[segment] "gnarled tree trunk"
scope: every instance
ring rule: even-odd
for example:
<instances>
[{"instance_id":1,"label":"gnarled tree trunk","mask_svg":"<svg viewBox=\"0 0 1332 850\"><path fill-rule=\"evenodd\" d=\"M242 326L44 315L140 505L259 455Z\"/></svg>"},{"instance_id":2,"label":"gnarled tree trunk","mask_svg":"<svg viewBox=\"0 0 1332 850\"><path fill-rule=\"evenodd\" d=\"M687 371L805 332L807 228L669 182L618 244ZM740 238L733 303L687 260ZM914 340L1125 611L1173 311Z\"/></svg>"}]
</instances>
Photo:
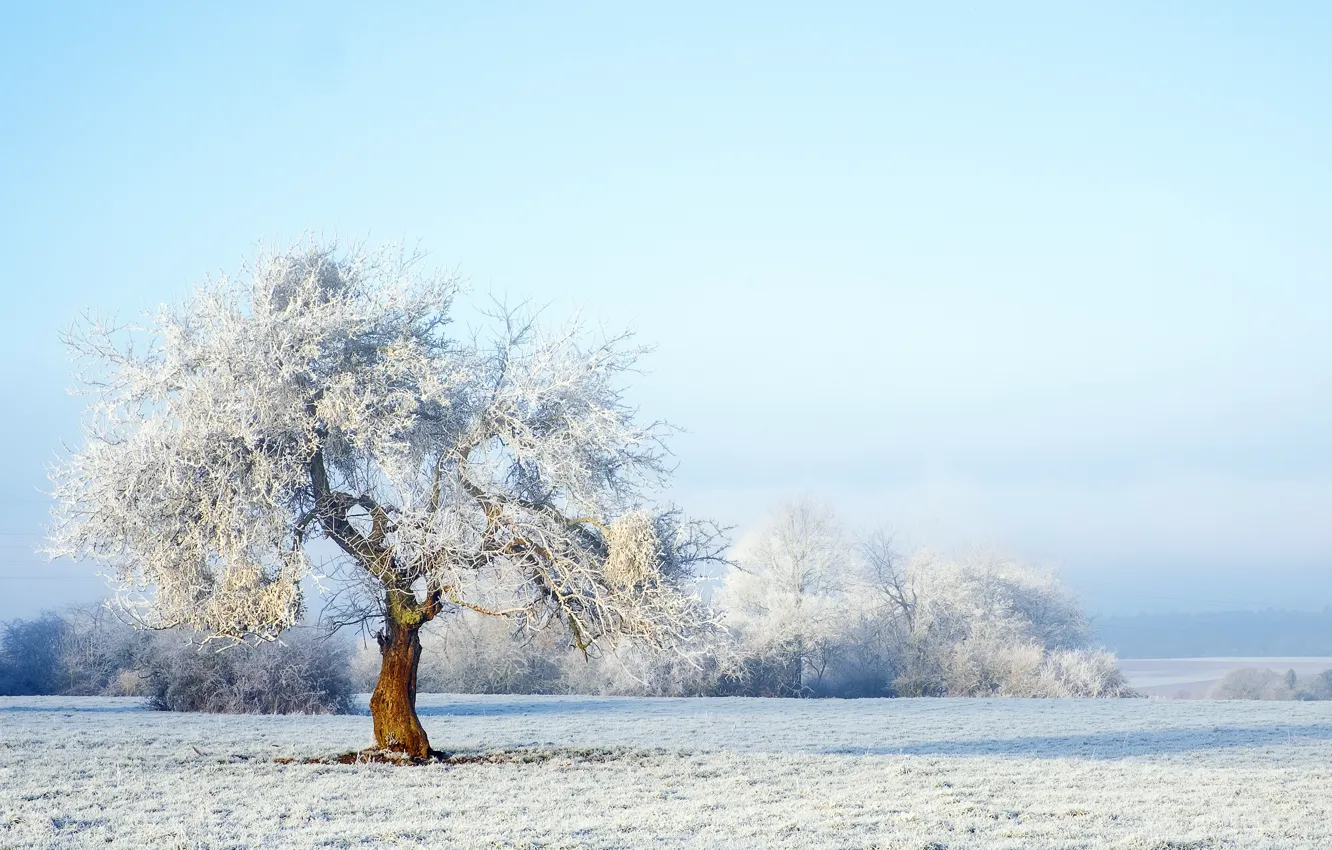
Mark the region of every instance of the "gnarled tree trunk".
<instances>
[{"instance_id":1,"label":"gnarled tree trunk","mask_svg":"<svg viewBox=\"0 0 1332 850\"><path fill-rule=\"evenodd\" d=\"M428 738L416 712L417 678L421 648L419 623L400 623L391 616L386 618L384 630L377 635L382 657L381 671L370 704L376 743L381 749L404 753L414 758L428 758L431 754Z\"/></svg>"}]
</instances>

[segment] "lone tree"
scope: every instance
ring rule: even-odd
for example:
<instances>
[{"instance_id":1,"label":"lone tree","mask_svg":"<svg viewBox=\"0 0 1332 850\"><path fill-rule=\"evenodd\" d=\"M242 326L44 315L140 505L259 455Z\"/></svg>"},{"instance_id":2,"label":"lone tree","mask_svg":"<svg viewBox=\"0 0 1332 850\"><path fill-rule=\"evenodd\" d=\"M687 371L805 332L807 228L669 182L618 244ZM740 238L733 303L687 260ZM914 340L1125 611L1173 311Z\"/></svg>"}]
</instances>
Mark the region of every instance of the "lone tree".
<instances>
[{"instance_id":1,"label":"lone tree","mask_svg":"<svg viewBox=\"0 0 1332 850\"><path fill-rule=\"evenodd\" d=\"M83 447L70 452L56 468L51 552L104 563L126 603L148 627L189 626L218 637L271 640L303 615L302 580L315 574L312 551L324 579L342 577L341 610L360 620L378 620L382 667L370 704L377 746L422 759L432 752L415 710L420 628L437 616L464 608L513 619L518 630L558 624L582 650L623 635L669 649L710 626L710 615L692 591L693 566L719 556L722 542L717 528L646 500L668 477L662 424L639 425L621 397L621 382L641 352L626 335L591 341L576 323L550 334L508 308L494 311L494 330L456 339L447 333L457 280L422 270L419 258L302 244L286 252L263 255L239 278L209 281L181 308L160 308L141 328L78 324L66 340L82 365L78 378L90 400Z\"/></svg>"}]
</instances>

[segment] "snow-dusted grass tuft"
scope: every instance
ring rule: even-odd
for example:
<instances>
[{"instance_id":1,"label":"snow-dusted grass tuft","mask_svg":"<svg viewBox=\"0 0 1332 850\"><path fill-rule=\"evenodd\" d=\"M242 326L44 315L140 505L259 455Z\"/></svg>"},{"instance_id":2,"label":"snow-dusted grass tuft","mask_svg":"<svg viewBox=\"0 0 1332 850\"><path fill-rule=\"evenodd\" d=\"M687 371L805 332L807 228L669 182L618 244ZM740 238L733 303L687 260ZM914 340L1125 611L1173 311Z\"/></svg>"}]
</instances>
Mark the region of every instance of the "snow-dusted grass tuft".
<instances>
[{"instance_id":1,"label":"snow-dusted grass tuft","mask_svg":"<svg viewBox=\"0 0 1332 850\"><path fill-rule=\"evenodd\" d=\"M44 697L0 698L0 847L324 848L337 847L665 848L1087 848L1324 848L1332 846L1332 704L1131 700L798 700L438 696L422 696L422 716L434 744L450 754L441 762L409 767L336 758L371 742L367 716L222 716L152 713L131 699Z\"/></svg>"}]
</instances>

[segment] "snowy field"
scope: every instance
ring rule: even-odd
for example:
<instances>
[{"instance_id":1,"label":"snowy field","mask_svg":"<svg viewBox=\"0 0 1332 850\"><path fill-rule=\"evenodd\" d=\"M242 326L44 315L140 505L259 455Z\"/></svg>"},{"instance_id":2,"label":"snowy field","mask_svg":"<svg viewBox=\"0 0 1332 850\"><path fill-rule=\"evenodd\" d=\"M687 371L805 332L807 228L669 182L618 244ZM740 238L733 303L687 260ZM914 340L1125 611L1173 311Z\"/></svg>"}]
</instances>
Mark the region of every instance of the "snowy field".
<instances>
[{"instance_id":1,"label":"snowy field","mask_svg":"<svg viewBox=\"0 0 1332 850\"><path fill-rule=\"evenodd\" d=\"M280 763L274 759L326 755L363 747L372 738L369 717L248 717L164 714L142 710L136 700L97 698L0 698L0 847L247 848L403 847L596 848L1140 848L1332 848L1332 704L1138 700L713 700L423 696L423 719L436 747L474 752L523 751L506 762L421 767Z\"/></svg>"}]
</instances>

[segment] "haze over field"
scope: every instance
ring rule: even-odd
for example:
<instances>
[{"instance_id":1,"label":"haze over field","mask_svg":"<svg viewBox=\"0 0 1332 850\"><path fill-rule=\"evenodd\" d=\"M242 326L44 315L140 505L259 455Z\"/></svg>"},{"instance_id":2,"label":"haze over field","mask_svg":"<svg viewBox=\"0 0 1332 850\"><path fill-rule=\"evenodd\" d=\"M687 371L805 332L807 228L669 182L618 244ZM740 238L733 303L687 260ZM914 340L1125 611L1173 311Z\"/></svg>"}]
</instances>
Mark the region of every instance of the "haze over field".
<instances>
[{"instance_id":1,"label":"haze over field","mask_svg":"<svg viewBox=\"0 0 1332 850\"><path fill-rule=\"evenodd\" d=\"M1331 11L1300 3L1274 8L1136 5L1098 11L1006 4L1002 9L824 6L817 12L765 5L679 5L653 14L613 4L569 8L370 11L346 3L276 10L256 3L183 11L137 7L9 10L0 39L0 173L5 333L0 334L0 477L0 620L103 592L89 565L45 567L33 552L46 516L44 462L76 433L80 405L61 394L70 379L57 334L84 308L125 317L186 296L204 274L236 270L260 237L285 244L307 228L375 242L404 237L470 277L479 296L491 290L636 329L659 348L631 394L647 415L678 422L676 498L746 532L775 501L804 492L832 501L852 523L888 522L907 545L991 545L1059 568L1095 611L1332 605L1332 336L1332 250L1324 232L1332 214Z\"/></svg>"}]
</instances>

